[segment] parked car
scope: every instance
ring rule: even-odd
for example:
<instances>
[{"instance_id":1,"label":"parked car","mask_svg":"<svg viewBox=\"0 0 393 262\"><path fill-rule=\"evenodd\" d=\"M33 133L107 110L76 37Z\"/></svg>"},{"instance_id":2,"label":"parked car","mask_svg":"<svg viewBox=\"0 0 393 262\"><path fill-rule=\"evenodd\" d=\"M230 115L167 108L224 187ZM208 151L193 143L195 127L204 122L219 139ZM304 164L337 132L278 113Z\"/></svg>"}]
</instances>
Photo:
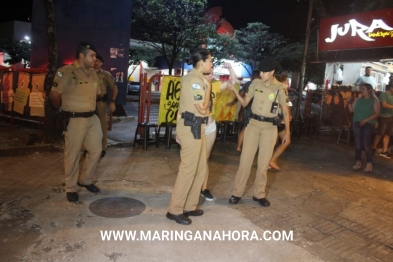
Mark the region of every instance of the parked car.
<instances>
[{"instance_id":1,"label":"parked car","mask_svg":"<svg viewBox=\"0 0 393 262\"><path fill-rule=\"evenodd\" d=\"M130 82L132 83L128 84L127 91L128 94L139 94L140 92L140 83L138 82Z\"/></svg>"}]
</instances>

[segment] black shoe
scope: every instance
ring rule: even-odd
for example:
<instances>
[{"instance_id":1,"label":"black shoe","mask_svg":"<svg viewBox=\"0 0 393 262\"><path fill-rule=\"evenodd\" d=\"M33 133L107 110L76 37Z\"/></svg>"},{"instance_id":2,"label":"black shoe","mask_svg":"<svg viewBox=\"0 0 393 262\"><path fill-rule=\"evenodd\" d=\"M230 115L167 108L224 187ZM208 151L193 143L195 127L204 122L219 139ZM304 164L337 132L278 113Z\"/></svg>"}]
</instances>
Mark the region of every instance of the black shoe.
<instances>
[{"instance_id":1,"label":"black shoe","mask_svg":"<svg viewBox=\"0 0 393 262\"><path fill-rule=\"evenodd\" d=\"M87 150L84 150L82 155L84 156L82 157L86 157L86 156L88 152Z\"/></svg>"},{"instance_id":2,"label":"black shoe","mask_svg":"<svg viewBox=\"0 0 393 262\"><path fill-rule=\"evenodd\" d=\"M174 215L168 212L167 211L166 217L171 220L173 220L177 223L184 225L190 225L192 222L193 221L186 216L187 215L182 214L178 215Z\"/></svg>"},{"instance_id":3,"label":"black shoe","mask_svg":"<svg viewBox=\"0 0 393 262\"><path fill-rule=\"evenodd\" d=\"M100 191L100 189L96 186L93 184L87 185L83 185L79 183L76 183L79 185L77 186L84 187L89 191L93 193L96 193Z\"/></svg>"},{"instance_id":4,"label":"black shoe","mask_svg":"<svg viewBox=\"0 0 393 262\"><path fill-rule=\"evenodd\" d=\"M197 209L193 211L184 211L183 214L188 217L191 216L202 216L204 213L204 211L200 209Z\"/></svg>"},{"instance_id":5,"label":"black shoe","mask_svg":"<svg viewBox=\"0 0 393 262\"><path fill-rule=\"evenodd\" d=\"M258 202L261 206L268 207L270 206L270 202L265 198L258 199L258 198L253 197L253 200Z\"/></svg>"},{"instance_id":6,"label":"black shoe","mask_svg":"<svg viewBox=\"0 0 393 262\"><path fill-rule=\"evenodd\" d=\"M229 200L229 203L232 204L238 204L238 202L239 202L241 198L239 197L237 197L235 196L233 194Z\"/></svg>"},{"instance_id":7,"label":"black shoe","mask_svg":"<svg viewBox=\"0 0 393 262\"><path fill-rule=\"evenodd\" d=\"M101 158L105 156L106 154L106 150L102 150L101 157Z\"/></svg>"},{"instance_id":8,"label":"black shoe","mask_svg":"<svg viewBox=\"0 0 393 262\"><path fill-rule=\"evenodd\" d=\"M70 202L77 202L79 198L78 193L76 192L68 192L66 193L67 199Z\"/></svg>"},{"instance_id":9,"label":"black shoe","mask_svg":"<svg viewBox=\"0 0 393 262\"><path fill-rule=\"evenodd\" d=\"M201 196L205 197L205 199L209 201L213 201L214 199L214 198L208 189L204 189L206 190L201 191Z\"/></svg>"}]
</instances>

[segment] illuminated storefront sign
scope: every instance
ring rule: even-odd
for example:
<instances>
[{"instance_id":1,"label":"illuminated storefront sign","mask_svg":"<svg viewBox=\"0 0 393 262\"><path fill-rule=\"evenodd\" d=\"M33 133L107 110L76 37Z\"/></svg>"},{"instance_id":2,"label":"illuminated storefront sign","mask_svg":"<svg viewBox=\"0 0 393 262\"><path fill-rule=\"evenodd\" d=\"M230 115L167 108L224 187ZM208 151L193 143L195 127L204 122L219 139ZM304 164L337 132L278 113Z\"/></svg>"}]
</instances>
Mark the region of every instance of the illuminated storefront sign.
<instances>
[{"instance_id":1,"label":"illuminated storefront sign","mask_svg":"<svg viewBox=\"0 0 393 262\"><path fill-rule=\"evenodd\" d=\"M364 13L345 16L322 19L320 24L319 45L319 50L323 51L347 49L367 48L371 48L393 46L393 8L387 9Z\"/></svg>"}]
</instances>

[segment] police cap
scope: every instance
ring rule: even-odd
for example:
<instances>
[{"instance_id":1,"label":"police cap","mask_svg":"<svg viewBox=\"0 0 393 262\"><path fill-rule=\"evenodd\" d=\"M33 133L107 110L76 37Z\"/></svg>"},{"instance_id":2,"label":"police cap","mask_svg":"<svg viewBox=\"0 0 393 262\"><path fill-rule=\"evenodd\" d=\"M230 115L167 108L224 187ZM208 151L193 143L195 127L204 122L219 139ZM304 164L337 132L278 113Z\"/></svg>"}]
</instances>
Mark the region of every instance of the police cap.
<instances>
[{"instance_id":1,"label":"police cap","mask_svg":"<svg viewBox=\"0 0 393 262\"><path fill-rule=\"evenodd\" d=\"M87 42L83 42L85 41L81 42L80 41L79 46L80 46L84 47L93 51L97 53L96 48L91 43Z\"/></svg>"},{"instance_id":2,"label":"police cap","mask_svg":"<svg viewBox=\"0 0 393 262\"><path fill-rule=\"evenodd\" d=\"M272 58L266 58L260 62L259 66L259 70L263 72L269 72L275 70L277 65L276 61Z\"/></svg>"},{"instance_id":3,"label":"police cap","mask_svg":"<svg viewBox=\"0 0 393 262\"><path fill-rule=\"evenodd\" d=\"M104 62L103 57L101 55L97 54L96 53L96 58L102 62Z\"/></svg>"}]
</instances>

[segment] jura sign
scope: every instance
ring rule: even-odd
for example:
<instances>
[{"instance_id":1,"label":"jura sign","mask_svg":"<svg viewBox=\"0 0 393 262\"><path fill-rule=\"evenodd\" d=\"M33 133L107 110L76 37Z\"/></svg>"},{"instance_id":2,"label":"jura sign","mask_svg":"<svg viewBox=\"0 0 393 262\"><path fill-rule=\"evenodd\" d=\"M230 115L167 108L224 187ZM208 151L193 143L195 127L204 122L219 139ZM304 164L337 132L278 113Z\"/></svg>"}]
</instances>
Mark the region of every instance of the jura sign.
<instances>
[{"instance_id":1,"label":"jura sign","mask_svg":"<svg viewBox=\"0 0 393 262\"><path fill-rule=\"evenodd\" d=\"M319 44L319 50L323 51L349 49L366 48L372 48L393 46L393 8L382 10L345 16L322 19L320 23Z\"/></svg>"}]
</instances>

